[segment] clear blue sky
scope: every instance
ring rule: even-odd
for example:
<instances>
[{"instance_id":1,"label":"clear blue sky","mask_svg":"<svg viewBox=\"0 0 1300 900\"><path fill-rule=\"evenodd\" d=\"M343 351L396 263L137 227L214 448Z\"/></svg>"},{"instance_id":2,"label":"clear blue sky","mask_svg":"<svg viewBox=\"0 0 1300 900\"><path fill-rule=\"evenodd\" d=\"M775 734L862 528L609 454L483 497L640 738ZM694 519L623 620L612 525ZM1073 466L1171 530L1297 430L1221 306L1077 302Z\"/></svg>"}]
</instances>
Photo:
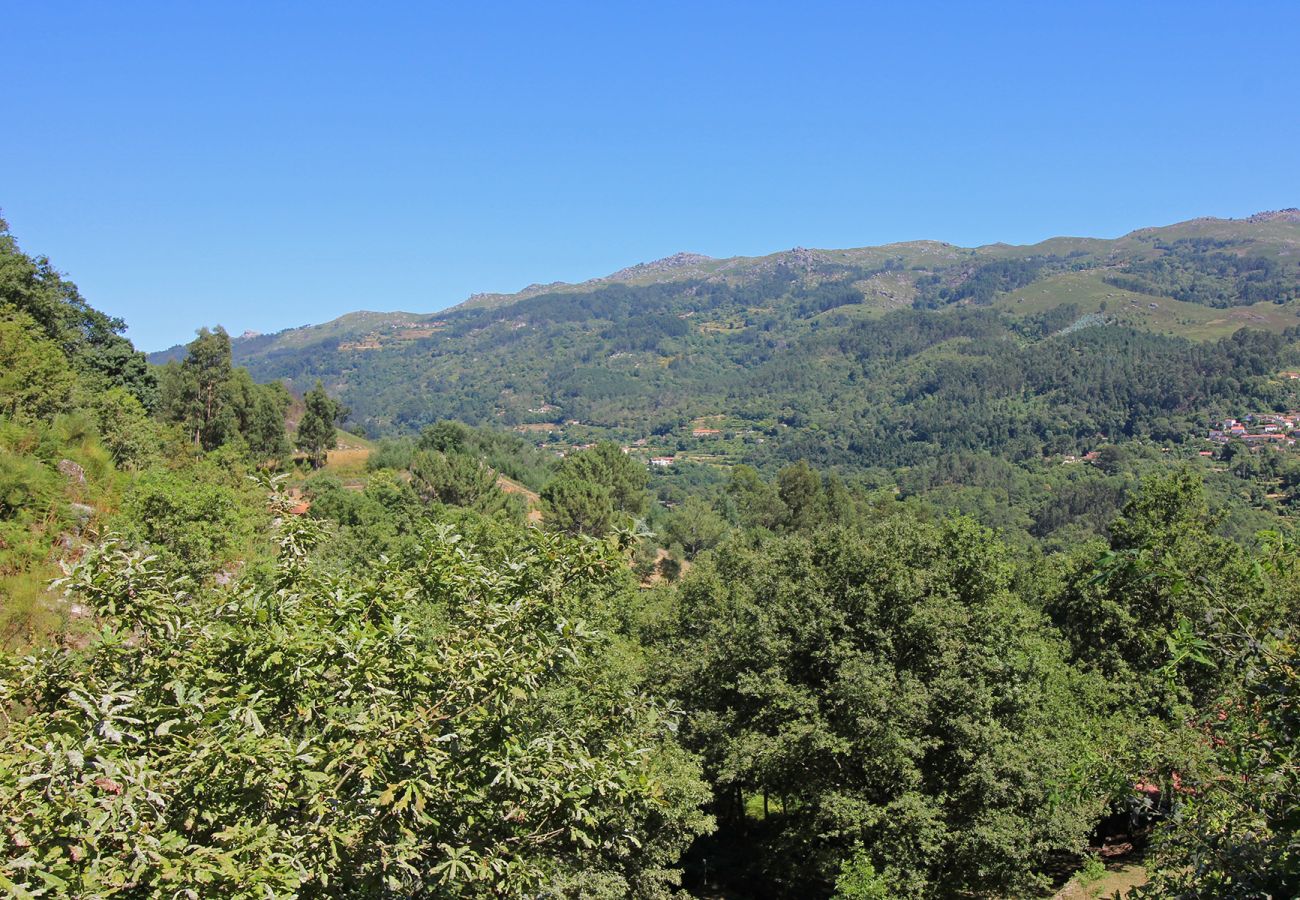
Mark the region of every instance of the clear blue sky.
<instances>
[{"instance_id":1,"label":"clear blue sky","mask_svg":"<svg viewBox=\"0 0 1300 900\"><path fill-rule=\"evenodd\" d=\"M1261 209L1300 205L1300 3L935 4L701 3L123 3L9 3L3 15L4 128L0 146L0 207L26 251L48 254L96 306L127 319L136 345L153 350L188 338L201 323L265 331L328 319L355 308L435 311L478 291L513 291L532 281L578 280L684 249L717 256L760 254L794 246L843 247L927 237L960 243L1029 242L1062 233L1105 236L1200 215L1242 216Z\"/></svg>"}]
</instances>

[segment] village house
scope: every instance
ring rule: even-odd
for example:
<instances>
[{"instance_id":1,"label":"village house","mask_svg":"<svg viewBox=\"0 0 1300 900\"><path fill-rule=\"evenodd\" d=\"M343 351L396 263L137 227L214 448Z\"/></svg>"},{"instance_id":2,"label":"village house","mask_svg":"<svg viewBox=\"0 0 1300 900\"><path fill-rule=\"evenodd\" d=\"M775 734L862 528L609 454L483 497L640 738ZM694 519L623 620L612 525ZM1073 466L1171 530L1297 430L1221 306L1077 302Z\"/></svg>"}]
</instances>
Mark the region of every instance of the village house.
<instances>
[{"instance_id":1,"label":"village house","mask_svg":"<svg viewBox=\"0 0 1300 900\"><path fill-rule=\"evenodd\" d=\"M1226 443L1234 439L1240 439L1249 446L1259 446L1269 444L1277 446L1295 446L1296 415L1293 411L1286 413L1252 413L1243 416L1241 420L1226 417L1218 426L1209 429L1207 435L1209 440L1218 443Z\"/></svg>"}]
</instances>

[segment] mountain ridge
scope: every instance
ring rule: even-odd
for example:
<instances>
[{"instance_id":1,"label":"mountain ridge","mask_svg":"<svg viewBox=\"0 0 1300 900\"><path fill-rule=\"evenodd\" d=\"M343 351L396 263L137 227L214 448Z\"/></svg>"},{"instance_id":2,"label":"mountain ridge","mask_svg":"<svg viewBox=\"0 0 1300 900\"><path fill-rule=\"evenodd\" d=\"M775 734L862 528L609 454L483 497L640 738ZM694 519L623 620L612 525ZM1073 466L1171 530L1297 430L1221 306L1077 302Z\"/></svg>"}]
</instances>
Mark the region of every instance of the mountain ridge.
<instances>
[{"instance_id":1,"label":"mountain ridge","mask_svg":"<svg viewBox=\"0 0 1300 900\"><path fill-rule=\"evenodd\" d=\"M513 293L485 292L472 294L464 301L443 309L425 313L357 310L321 323L314 323L264 334L246 332L232 339L237 342L285 336L310 330L316 336L342 330L349 333L373 323L383 326L382 318L428 321L467 309L502 309L533 297L569 291L589 291L617 283L643 285L699 278L742 278L751 273L769 271L781 265L808 270L827 265L867 264L895 257L913 265L940 259L958 260L965 256L1028 256L1066 252L1097 252L1103 244L1120 251L1153 235L1211 238L1217 234L1229 239L1238 235L1242 226L1273 226L1288 230L1300 223L1300 207L1257 212L1244 218L1199 217L1167 225L1137 228L1115 239L1061 235L1030 244L991 243L968 248L937 240L922 239L853 248L827 249L796 247L758 256L737 256L718 258L686 251L624 267L610 274L576 282L533 283ZM182 344L149 355L156 363L176 356ZM1300 229L1296 229L1289 248L1278 253L1300 257Z\"/></svg>"},{"instance_id":2,"label":"mountain ridge","mask_svg":"<svg viewBox=\"0 0 1300 900\"><path fill-rule=\"evenodd\" d=\"M1203 219L1135 231L1116 239L1056 237L1026 247L995 243L971 249L929 240L840 250L789 249L761 257L713 258L681 253L576 285L538 286L494 303L467 303L436 313L358 311L323 324L232 341L234 359L258 380L281 380L300 393L318 381L352 410L352 422L373 434L409 432L444 418L518 429L537 440L578 446L606 436L668 451L723 431L733 460L815 458L825 465L860 466L873 459L904 466L960 446L991 446L1008 453L1085 452L1101 433L1202 435L1209 416L1243 411L1215 406L1228 384L1249 380L1275 405L1294 386L1268 380L1288 365L1300 331L1300 218L1279 210L1243 220ZM1220 371L1196 396L1186 384ZM1062 421L1080 423L1067 440L1058 434ZM1224 360L1240 360L1246 370L1223 370ZM185 350L177 348L153 360L177 359ZM704 420L729 423L725 429L693 424ZM1232 342L1243 328L1261 333Z\"/></svg>"}]
</instances>

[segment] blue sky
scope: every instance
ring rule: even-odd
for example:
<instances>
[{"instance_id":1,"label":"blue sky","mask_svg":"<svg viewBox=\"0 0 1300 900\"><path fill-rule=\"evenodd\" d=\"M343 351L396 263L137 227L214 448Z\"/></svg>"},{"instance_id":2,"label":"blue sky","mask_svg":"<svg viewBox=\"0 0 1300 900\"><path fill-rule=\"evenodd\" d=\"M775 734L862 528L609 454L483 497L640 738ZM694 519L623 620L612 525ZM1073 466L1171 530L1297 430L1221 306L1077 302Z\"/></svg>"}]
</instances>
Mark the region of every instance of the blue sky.
<instances>
[{"instance_id":1,"label":"blue sky","mask_svg":"<svg viewBox=\"0 0 1300 900\"><path fill-rule=\"evenodd\" d=\"M265 331L325 320L354 309L440 310L476 291L510 291L534 281L579 280L685 249L717 256L761 254L793 246L844 247L926 237L966 244L1033 241L1061 233L1105 236L1200 215L1242 216L1261 209L1300 205L1300 68L1295 65L1300 3L832 4L138 3L8 4L0 44L7 107L0 149L0 207L25 250L49 255L99 308L126 318L136 345L152 350L188 339L202 323Z\"/></svg>"}]
</instances>

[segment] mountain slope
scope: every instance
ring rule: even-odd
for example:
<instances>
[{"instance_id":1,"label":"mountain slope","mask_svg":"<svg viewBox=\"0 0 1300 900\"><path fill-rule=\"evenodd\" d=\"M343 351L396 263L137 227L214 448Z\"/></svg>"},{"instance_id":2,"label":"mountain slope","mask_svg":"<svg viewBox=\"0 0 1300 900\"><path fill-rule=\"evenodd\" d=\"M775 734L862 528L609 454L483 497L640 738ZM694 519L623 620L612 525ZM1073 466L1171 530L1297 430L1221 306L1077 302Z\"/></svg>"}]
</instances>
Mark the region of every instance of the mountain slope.
<instances>
[{"instance_id":1,"label":"mountain slope","mask_svg":"<svg viewBox=\"0 0 1300 900\"><path fill-rule=\"evenodd\" d=\"M748 457L818 455L827 464L906 463L926 448L1003 450L1021 440L1025 454L1080 445L1100 434L1149 430L1154 419L1178 419L1177 433L1192 434L1214 403L1229 403L1232 390L1267 394L1255 380L1277 373L1300 319L1300 212L1290 210L1238 220L1200 219L1161 228L1141 229L1118 239L1056 238L1026 248L995 244L971 249L924 241L845 250L791 250L763 257L720 260L684 253L577 285L534 286L514 295L479 296L440 314L356 313L322 325L235 340L236 359L260 378L286 378L302 389L319 377L374 431L407 430L443 417L510 426L581 421L586 435L652 439L670 450L700 417L720 416L749 437ZM1286 337L1239 353L1230 345L1188 343L1223 340L1243 326ZM1103 400L1088 395L1115 370L1129 373ZM1205 390L1197 397L1164 378L1169 372ZM1072 372L1059 372L1067 350L1081 361ZM1255 367L1247 374L1221 370L1225 361ZM1069 428L1048 425L1069 409ZM958 427L939 424L962 407Z\"/></svg>"}]
</instances>

